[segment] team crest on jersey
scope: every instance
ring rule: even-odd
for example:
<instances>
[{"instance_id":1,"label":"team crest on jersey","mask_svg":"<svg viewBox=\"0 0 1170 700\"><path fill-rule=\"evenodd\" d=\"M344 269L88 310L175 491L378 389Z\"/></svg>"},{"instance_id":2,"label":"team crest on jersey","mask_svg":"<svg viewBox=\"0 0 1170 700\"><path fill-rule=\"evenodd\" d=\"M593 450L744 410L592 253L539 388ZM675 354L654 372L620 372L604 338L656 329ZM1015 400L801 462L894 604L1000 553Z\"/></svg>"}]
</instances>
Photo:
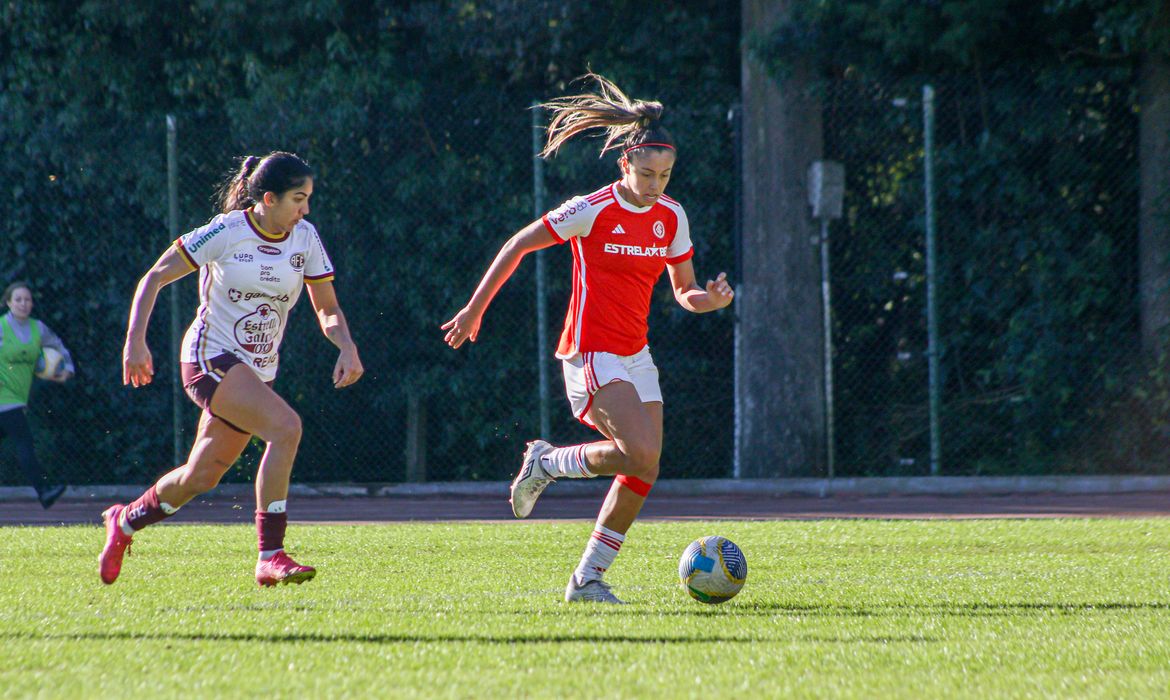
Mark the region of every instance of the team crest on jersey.
<instances>
[{"instance_id":1,"label":"team crest on jersey","mask_svg":"<svg viewBox=\"0 0 1170 700\"><path fill-rule=\"evenodd\" d=\"M289 262L294 271L301 272L305 265L305 258L304 253L293 253L289 258Z\"/></svg>"},{"instance_id":2,"label":"team crest on jersey","mask_svg":"<svg viewBox=\"0 0 1170 700\"><path fill-rule=\"evenodd\" d=\"M665 227L662 221L655 221L653 225L653 232L656 237L660 239L665 236Z\"/></svg>"}]
</instances>

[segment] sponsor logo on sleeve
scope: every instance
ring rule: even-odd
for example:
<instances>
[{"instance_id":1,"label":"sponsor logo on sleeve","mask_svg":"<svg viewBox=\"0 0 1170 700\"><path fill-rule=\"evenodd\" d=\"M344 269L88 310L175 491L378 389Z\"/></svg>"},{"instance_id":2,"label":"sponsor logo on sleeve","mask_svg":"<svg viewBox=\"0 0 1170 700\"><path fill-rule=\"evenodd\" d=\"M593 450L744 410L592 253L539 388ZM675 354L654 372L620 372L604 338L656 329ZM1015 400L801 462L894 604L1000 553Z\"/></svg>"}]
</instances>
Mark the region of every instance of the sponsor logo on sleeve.
<instances>
[{"instance_id":1,"label":"sponsor logo on sleeve","mask_svg":"<svg viewBox=\"0 0 1170 700\"><path fill-rule=\"evenodd\" d=\"M563 223L571 216L586 209L589 205L588 201L582 198L577 198L564 203L557 209L548 214L548 219L554 223Z\"/></svg>"},{"instance_id":2,"label":"sponsor logo on sleeve","mask_svg":"<svg viewBox=\"0 0 1170 700\"><path fill-rule=\"evenodd\" d=\"M188 254L193 254L204 245L225 228L225 224L221 223L219 225L201 235L196 239L187 243L186 247Z\"/></svg>"},{"instance_id":3,"label":"sponsor logo on sleeve","mask_svg":"<svg viewBox=\"0 0 1170 700\"><path fill-rule=\"evenodd\" d=\"M262 244L257 246L257 250L262 253L275 256L282 253L281 249L266 244Z\"/></svg>"}]
</instances>

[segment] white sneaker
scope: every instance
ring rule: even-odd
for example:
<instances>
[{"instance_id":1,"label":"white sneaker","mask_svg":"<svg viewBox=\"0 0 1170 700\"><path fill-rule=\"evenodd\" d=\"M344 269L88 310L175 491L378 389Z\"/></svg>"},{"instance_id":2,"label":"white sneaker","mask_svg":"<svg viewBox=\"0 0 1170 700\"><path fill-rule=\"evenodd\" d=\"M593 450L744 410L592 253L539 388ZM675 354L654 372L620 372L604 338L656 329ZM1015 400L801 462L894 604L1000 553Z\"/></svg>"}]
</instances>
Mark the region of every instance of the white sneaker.
<instances>
[{"instance_id":1,"label":"white sneaker","mask_svg":"<svg viewBox=\"0 0 1170 700\"><path fill-rule=\"evenodd\" d=\"M592 602L616 604L626 604L618 598L611 592L611 587L600 579L590 580L579 586L575 575L572 575L566 588L565 595L566 602Z\"/></svg>"},{"instance_id":2,"label":"white sneaker","mask_svg":"<svg viewBox=\"0 0 1170 700\"><path fill-rule=\"evenodd\" d=\"M530 514L539 496L555 480L545 472L540 462L540 457L555 448L544 440L536 440L528 443L520 471L511 484L510 499L514 515L518 518L525 518Z\"/></svg>"}]
</instances>

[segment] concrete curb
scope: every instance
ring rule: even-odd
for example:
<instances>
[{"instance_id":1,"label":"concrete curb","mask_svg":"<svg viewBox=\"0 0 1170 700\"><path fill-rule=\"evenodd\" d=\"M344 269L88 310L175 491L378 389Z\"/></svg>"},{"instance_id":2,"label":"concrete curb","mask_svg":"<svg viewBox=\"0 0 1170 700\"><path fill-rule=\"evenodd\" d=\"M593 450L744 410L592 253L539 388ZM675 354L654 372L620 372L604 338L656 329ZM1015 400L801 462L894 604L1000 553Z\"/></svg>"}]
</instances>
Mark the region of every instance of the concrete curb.
<instances>
[{"instance_id":1,"label":"concrete curb","mask_svg":"<svg viewBox=\"0 0 1170 700\"><path fill-rule=\"evenodd\" d=\"M963 497L1049 493L1066 494L1105 494L1170 491L1170 476L1140 476L1109 475L1099 476L933 477L886 477L829 479L762 479L660 480L654 487L654 494L682 497L749 495L775 497L865 497L922 495ZM290 495L297 498L338 497L426 498L431 497L507 497L508 481L488 482L453 482L381 484L292 484ZM124 502L136 498L150 485L146 484L71 486L62 498L69 500L90 500L100 502ZM612 480L602 478L594 480L562 480L546 493L545 498L578 497L605 493ZM222 484L208 496L250 502L253 492L252 484ZM33 490L27 487L0 487L0 501L33 500Z\"/></svg>"}]
</instances>

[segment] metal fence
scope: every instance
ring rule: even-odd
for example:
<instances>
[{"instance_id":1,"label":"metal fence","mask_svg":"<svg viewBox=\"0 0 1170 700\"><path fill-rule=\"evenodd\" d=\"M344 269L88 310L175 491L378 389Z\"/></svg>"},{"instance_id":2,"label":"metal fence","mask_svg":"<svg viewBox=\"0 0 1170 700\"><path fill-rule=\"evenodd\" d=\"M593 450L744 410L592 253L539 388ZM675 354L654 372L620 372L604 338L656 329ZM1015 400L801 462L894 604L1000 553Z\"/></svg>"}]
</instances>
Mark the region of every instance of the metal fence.
<instances>
[{"instance_id":1,"label":"metal fence","mask_svg":"<svg viewBox=\"0 0 1170 700\"><path fill-rule=\"evenodd\" d=\"M1136 130L1132 76L1112 71L1050 77L1018 68L976 86L968 80L934 81L937 332L936 377L931 383L927 303L924 83L849 80L824 86L825 157L845 165L845 217L830 224L836 473L840 476L929 474L932 462L931 390L937 392L934 464L942 474L1159 471L1165 462L1152 407L1132 390L1138 378ZM333 391L328 376L336 356L303 303L290 320L276 387L304 417L305 433L294 479L303 482L505 479L513 472L525 441L541 434L559 444L595 439L569 415L556 362L537 338L556 338L568 299L571 257L560 247L525 262L488 311L478 344L451 352L437 327L460 308L503 241L540 211L616 178L614 158L597 159L597 143L573 144L534 171L532 113L486 92L430 101L430 110L376 115L362 132L329 135L271 120L242 129L214 111L174 115L176 217L180 233L209 219L211 190L238 155L282 148L305 154L317 169L313 219L338 269L336 286L369 374L350 390ZM1 242L9 276L32 279L38 315L62 335L79 362L79 378L68 386L38 386L31 403L39 455L51 473L72 483L145 482L173 466L175 417L181 454L192 438L196 409L171 393L177 367L171 324L186 327L197 301L192 277L162 295L149 335L158 371L154 386L134 391L120 386L120 355L126 312L135 281L175 235L168 225L166 124L97 124L111 133L108 152L79 154L85 186L60 173L10 215L43 222L42 236ZM664 477L729 477L733 452L732 311L697 316L680 309L663 283L650 310L651 341L666 397ZM735 280L736 175L732 88L714 87L662 96L683 148L671 194L688 208L701 280L726 269ZM128 162L119 154L126 135L158 145L152 160ZM79 196L92 207L84 221L54 219L55 204ZM250 481L261 447L253 445L227 480ZM0 469L4 483L20 483L16 469ZM7 446L0 442L1 465L11 464ZM543 315L537 302L538 285L548 303ZM542 405L542 367L548 379Z\"/></svg>"},{"instance_id":2,"label":"metal fence","mask_svg":"<svg viewBox=\"0 0 1170 700\"><path fill-rule=\"evenodd\" d=\"M477 94L430 100L424 113L380 114L366 133L324 136L269 121L250 130L229 129L221 113L176 114L163 123L108 126L158 145L151 162L120 162L117 145L88 159L99 174L90 177L118 194L111 202L98 190L39 197L30 216L43 216L52 233L26 247L8 274L32 279L37 315L61 334L78 361L79 375L70 385L38 385L30 403L39 456L52 476L74 483L145 482L182 461L193 437L198 411L177 390L177 341L198 305L194 274L160 294L148 337L158 371L153 385L136 391L120 386L120 356L126 313L135 283L173 238L212 216L211 193L239 155L286 148L305 155L317 172L311 215L338 270L335 285L368 373L357 385L337 392L328 380L337 352L321 335L306 301L290 315L276 388L302 416L305 429L294 478L306 482L506 479L515 471L526 440L541 436L563 445L598 439L570 414L552 346L538 353L537 261L529 257L491 305L477 343L452 351L438 328L466 302L495 254L513 232L571 195L584 194L618 178L615 157L598 158L598 141L570 144L558 158L542 164L540 181L534 181L534 117L527 105ZM667 443L663 459L674 476L716 477L729 474L731 414L702 407L731 405L731 313L696 316L680 309L663 281L652 304L651 341L666 398ZM692 160L670 190L686 206L695 238L697 274L713 276L733 263L731 129L726 117L733 92L712 90L670 103L672 123ZM543 251L544 335L556 344L570 292L571 257L566 246ZM86 196L99 214L87 222L52 220L54 196ZM225 481L251 481L263 447L257 439ZM58 255L73 259L59 275L51 270ZM1 469L5 483L21 483L17 469ZM168 207L168 172L172 173L173 207ZM1 464L9 465L7 446L0 441ZM542 402L540 368L548 377Z\"/></svg>"}]
</instances>

